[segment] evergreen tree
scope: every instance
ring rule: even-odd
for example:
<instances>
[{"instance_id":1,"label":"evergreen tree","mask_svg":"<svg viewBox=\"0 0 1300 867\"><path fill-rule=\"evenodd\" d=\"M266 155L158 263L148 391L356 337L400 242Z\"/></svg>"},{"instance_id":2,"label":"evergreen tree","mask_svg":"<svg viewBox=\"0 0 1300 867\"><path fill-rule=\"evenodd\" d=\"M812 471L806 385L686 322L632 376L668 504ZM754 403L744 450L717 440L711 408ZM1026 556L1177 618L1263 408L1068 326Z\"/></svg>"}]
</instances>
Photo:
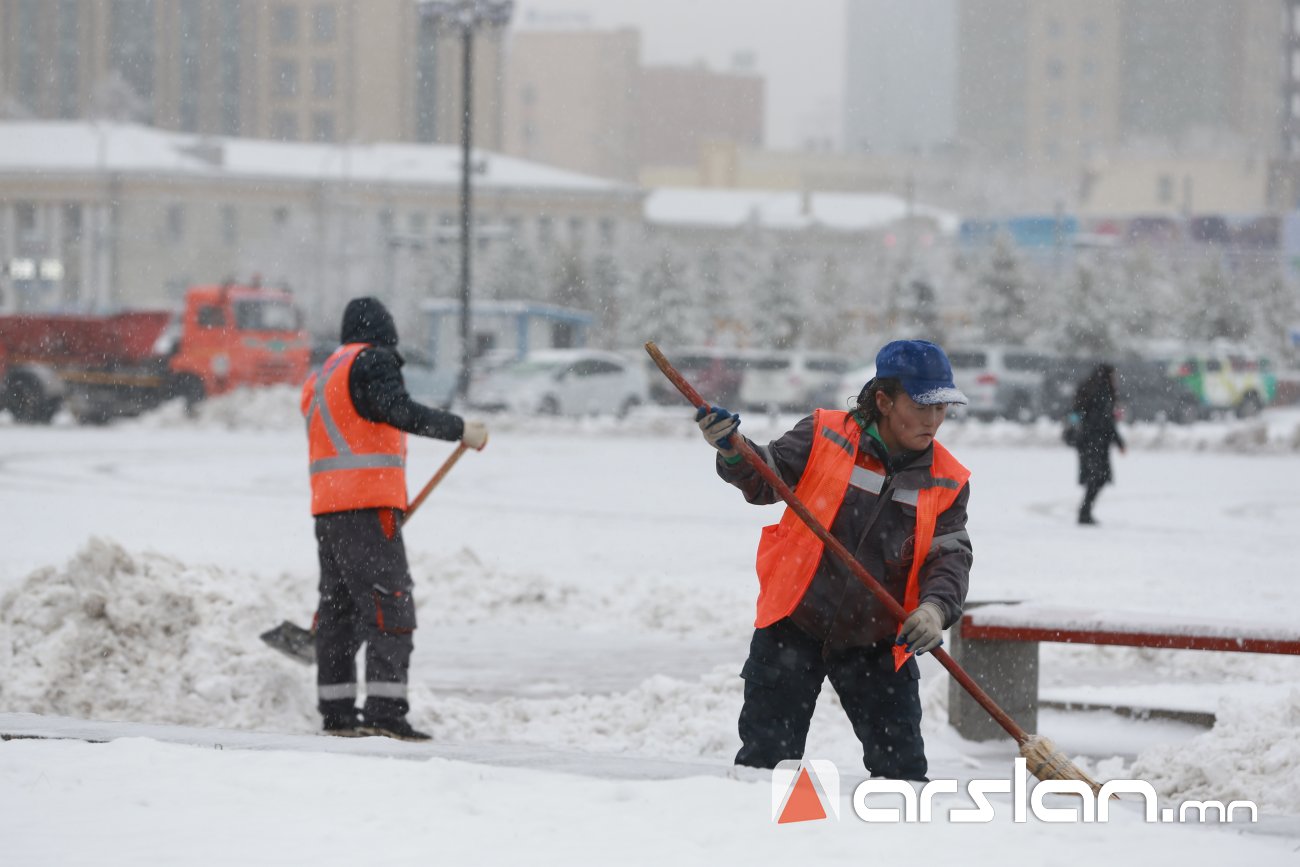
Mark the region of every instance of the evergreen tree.
<instances>
[{"instance_id":1,"label":"evergreen tree","mask_svg":"<svg viewBox=\"0 0 1300 867\"><path fill-rule=\"evenodd\" d=\"M549 300L557 305L584 310L590 310L592 306L592 298L583 264L575 252L568 251L561 254L553 264Z\"/></svg>"},{"instance_id":2,"label":"evergreen tree","mask_svg":"<svg viewBox=\"0 0 1300 867\"><path fill-rule=\"evenodd\" d=\"M607 349L635 343L635 337L622 335L626 288L624 275L618 260L608 253L600 253L591 263L589 283L598 320L596 342Z\"/></svg>"},{"instance_id":3,"label":"evergreen tree","mask_svg":"<svg viewBox=\"0 0 1300 867\"><path fill-rule=\"evenodd\" d=\"M658 251L639 276L637 297L631 307L629 330L637 343L652 340L666 347L689 345L696 342L699 331L682 264L667 248Z\"/></svg>"},{"instance_id":4,"label":"evergreen tree","mask_svg":"<svg viewBox=\"0 0 1300 867\"><path fill-rule=\"evenodd\" d=\"M1217 257L1203 265L1192 287L1190 302L1183 311L1187 317L1186 331L1192 338L1203 340L1225 339L1239 341L1247 337L1251 329L1249 299L1245 298L1240 285L1225 273L1222 262Z\"/></svg>"},{"instance_id":5,"label":"evergreen tree","mask_svg":"<svg viewBox=\"0 0 1300 867\"><path fill-rule=\"evenodd\" d=\"M1075 278L1064 294L1066 301L1066 309L1060 336L1062 348L1071 354L1090 356L1107 355L1115 349L1115 325L1104 289L1097 279L1094 266L1081 261L1076 270Z\"/></svg>"},{"instance_id":6,"label":"evergreen tree","mask_svg":"<svg viewBox=\"0 0 1300 867\"><path fill-rule=\"evenodd\" d=\"M767 271L756 286L755 308L752 312L753 331L759 345L765 348L783 350L795 347L798 343L803 331L805 320L801 295L794 284L794 270L793 263L785 252L777 250L770 258Z\"/></svg>"},{"instance_id":7,"label":"evergreen tree","mask_svg":"<svg viewBox=\"0 0 1300 867\"><path fill-rule=\"evenodd\" d=\"M987 340L998 343L1022 344L1034 328L1029 316L1028 290L1025 277L1010 241L1000 237L995 243L989 259L974 285L975 295L974 302L977 312L977 322Z\"/></svg>"}]
</instances>

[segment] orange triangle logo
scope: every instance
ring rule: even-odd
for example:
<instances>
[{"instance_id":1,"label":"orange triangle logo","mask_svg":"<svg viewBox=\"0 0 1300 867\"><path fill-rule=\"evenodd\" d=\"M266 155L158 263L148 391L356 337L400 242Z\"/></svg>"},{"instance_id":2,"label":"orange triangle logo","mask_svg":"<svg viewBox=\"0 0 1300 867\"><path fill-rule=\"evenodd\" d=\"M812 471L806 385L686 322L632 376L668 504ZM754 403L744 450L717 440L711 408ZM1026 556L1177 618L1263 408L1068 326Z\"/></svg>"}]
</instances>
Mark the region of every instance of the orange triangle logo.
<instances>
[{"instance_id":1,"label":"orange triangle logo","mask_svg":"<svg viewBox=\"0 0 1300 867\"><path fill-rule=\"evenodd\" d=\"M806 767L801 767L786 804L779 817L778 823L786 823L826 819L827 815Z\"/></svg>"}]
</instances>

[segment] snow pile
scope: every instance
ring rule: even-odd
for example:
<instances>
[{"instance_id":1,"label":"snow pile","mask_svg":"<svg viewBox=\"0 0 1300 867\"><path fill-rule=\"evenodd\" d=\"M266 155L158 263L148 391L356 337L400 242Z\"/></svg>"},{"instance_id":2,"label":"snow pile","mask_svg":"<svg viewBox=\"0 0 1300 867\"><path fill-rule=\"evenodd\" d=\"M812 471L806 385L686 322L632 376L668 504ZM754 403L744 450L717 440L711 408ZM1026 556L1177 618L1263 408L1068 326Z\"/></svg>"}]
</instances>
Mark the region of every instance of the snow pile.
<instances>
[{"instance_id":1,"label":"snow pile","mask_svg":"<svg viewBox=\"0 0 1300 867\"><path fill-rule=\"evenodd\" d=\"M177 400L167 402L157 409L129 422L133 425L149 428L195 427L209 429L269 431L299 429L304 425L300 407L301 387L291 385L277 385L257 388L243 388L208 398L196 405L194 416L188 415L183 401Z\"/></svg>"},{"instance_id":2,"label":"snow pile","mask_svg":"<svg viewBox=\"0 0 1300 867\"><path fill-rule=\"evenodd\" d=\"M1132 767L1133 776L1149 781L1164 798L1230 801L1242 799L1254 801L1263 812L1295 814L1300 811L1300 690L1292 686L1281 699L1268 702L1220 706L1215 727L1189 744L1164 744L1141 753Z\"/></svg>"},{"instance_id":3,"label":"snow pile","mask_svg":"<svg viewBox=\"0 0 1300 867\"><path fill-rule=\"evenodd\" d=\"M414 555L411 563L421 624L471 624L489 622L507 625L528 623L575 629L639 629L708 638L725 638L736 634L737 626L746 628L752 612L754 588L748 583L724 582L700 582L687 598L665 598L661 587L651 580L615 579L597 584L566 582L544 574L509 572L486 564L472 549L462 548L448 557Z\"/></svg>"},{"instance_id":4,"label":"snow pile","mask_svg":"<svg viewBox=\"0 0 1300 867\"><path fill-rule=\"evenodd\" d=\"M157 554L132 555L112 542L92 538L64 567L39 569L0 600L0 709L100 719L244 727L298 728L315 712L311 682L289 663L273 664L257 635L268 627L268 613L287 609L294 595L261 579L209 567L191 567Z\"/></svg>"}]
</instances>

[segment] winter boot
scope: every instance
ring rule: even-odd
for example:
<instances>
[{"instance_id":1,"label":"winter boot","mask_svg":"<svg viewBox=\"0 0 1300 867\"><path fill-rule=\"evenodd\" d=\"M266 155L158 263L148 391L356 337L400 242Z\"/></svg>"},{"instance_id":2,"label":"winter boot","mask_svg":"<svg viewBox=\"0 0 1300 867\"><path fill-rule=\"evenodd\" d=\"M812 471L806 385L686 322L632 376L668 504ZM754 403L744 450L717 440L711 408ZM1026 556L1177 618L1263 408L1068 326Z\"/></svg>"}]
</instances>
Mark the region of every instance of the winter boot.
<instances>
[{"instance_id":1,"label":"winter boot","mask_svg":"<svg viewBox=\"0 0 1300 867\"><path fill-rule=\"evenodd\" d=\"M360 737L364 734L361 729L361 722L360 715L355 711L350 715L336 715L332 714L323 716L323 734L341 737Z\"/></svg>"},{"instance_id":2,"label":"winter boot","mask_svg":"<svg viewBox=\"0 0 1300 867\"><path fill-rule=\"evenodd\" d=\"M367 719L359 730L362 735L382 736L410 742L423 742L431 740L431 735L413 728L404 717L383 719Z\"/></svg>"},{"instance_id":3,"label":"winter boot","mask_svg":"<svg viewBox=\"0 0 1300 867\"><path fill-rule=\"evenodd\" d=\"M1078 516L1078 523L1081 525L1094 525L1098 523L1093 517L1090 509L1085 507L1080 509Z\"/></svg>"}]
</instances>

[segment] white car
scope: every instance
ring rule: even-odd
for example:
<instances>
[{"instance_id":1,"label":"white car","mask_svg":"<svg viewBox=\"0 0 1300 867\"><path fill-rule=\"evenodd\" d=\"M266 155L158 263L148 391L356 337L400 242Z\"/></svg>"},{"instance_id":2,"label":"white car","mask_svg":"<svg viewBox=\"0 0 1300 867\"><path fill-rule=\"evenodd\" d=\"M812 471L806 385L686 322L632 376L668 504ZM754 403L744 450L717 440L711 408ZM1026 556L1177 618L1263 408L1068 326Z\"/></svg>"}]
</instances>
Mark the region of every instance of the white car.
<instances>
[{"instance_id":1,"label":"white car","mask_svg":"<svg viewBox=\"0 0 1300 867\"><path fill-rule=\"evenodd\" d=\"M828 388L835 385L845 373L853 367L853 362L831 353L809 351L770 352L747 360L739 391L739 403L743 409L762 411L774 410L810 412L824 396Z\"/></svg>"},{"instance_id":2,"label":"white car","mask_svg":"<svg viewBox=\"0 0 1300 867\"><path fill-rule=\"evenodd\" d=\"M947 352L952 367L955 385L968 397L969 405L958 411L980 419L1004 418L1021 421L1029 421L1046 411L1044 384L1055 363L1054 355L1046 352L1010 346L984 345L949 348Z\"/></svg>"},{"instance_id":3,"label":"white car","mask_svg":"<svg viewBox=\"0 0 1300 867\"><path fill-rule=\"evenodd\" d=\"M488 411L507 410L516 412L555 415L590 415L609 414L621 417L648 400L647 383L643 366L615 353L597 350L566 349L537 351L494 371L472 389L469 402L473 408Z\"/></svg>"}]
</instances>

